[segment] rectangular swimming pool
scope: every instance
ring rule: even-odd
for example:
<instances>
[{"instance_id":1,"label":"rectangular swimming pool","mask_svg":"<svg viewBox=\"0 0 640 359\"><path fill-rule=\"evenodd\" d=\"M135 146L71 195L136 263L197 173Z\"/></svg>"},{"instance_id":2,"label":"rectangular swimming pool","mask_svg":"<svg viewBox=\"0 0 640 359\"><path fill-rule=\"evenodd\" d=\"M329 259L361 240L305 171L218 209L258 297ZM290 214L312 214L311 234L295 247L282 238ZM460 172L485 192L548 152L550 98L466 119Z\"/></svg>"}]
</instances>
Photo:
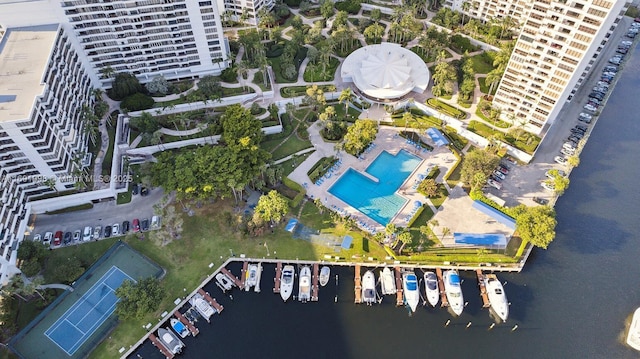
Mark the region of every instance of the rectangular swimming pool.
<instances>
[{"instance_id":1,"label":"rectangular swimming pool","mask_svg":"<svg viewBox=\"0 0 640 359\"><path fill-rule=\"evenodd\" d=\"M329 190L331 194L353 207L381 225L386 226L408 200L396 193L400 186L422 161L419 157L415 156L404 150L400 150L396 156L384 150L364 171L372 177L371 178L351 168L347 170Z\"/></svg>"}]
</instances>

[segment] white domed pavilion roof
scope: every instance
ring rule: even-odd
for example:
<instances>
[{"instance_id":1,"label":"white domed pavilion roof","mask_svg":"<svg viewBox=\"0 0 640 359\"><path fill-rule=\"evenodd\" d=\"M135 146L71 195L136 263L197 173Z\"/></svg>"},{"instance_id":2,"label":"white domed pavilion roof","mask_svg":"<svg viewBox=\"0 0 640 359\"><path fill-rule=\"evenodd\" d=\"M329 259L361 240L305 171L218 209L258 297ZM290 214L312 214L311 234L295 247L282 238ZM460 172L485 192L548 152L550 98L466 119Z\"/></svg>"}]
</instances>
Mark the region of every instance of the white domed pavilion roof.
<instances>
[{"instance_id":1,"label":"white domed pavilion roof","mask_svg":"<svg viewBox=\"0 0 640 359\"><path fill-rule=\"evenodd\" d=\"M365 95L379 99L393 99L402 97L411 91L422 92L427 88L430 77L428 68L421 58L416 54L396 44L388 43L366 46L355 51L346 58L342 65L341 74L344 81L352 81Z\"/></svg>"}]
</instances>

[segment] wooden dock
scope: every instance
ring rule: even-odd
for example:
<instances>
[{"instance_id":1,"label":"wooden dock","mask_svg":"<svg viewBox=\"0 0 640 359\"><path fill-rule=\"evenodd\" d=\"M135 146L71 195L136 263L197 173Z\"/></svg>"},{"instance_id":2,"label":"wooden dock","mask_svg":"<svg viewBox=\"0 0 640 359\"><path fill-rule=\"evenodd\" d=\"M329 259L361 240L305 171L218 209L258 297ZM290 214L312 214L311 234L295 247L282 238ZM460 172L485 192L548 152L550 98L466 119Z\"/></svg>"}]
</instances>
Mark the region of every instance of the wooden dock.
<instances>
[{"instance_id":1,"label":"wooden dock","mask_svg":"<svg viewBox=\"0 0 640 359\"><path fill-rule=\"evenodd\" d=\"M438 286L440 291L441 303L441 307L448 307L449 305L446 295L444 283L443 276L441 268L437 267L439 268L436 268L436 273L438 280Z\"/></svg>"},{"instance_id":2,"label":"wooden dock","mask_svg":"<svg viewBox=\"0 0 640 359\"><path fill-rule=\"evenodd\" d=\"M201 288L198 291L211 306L216 310L218 314L221 314L221 311L225 308L221 305L213 298L206 292Z\"/></svg>"},{"instance_id":3,"label":"wooden dock","mask_svg":"<svg viewBox=\"0 0 640 359\"><path fill-rule=\"evenodd\" d=\"M276 267L276 271L274 281L274 285L273 292L276 293L280 293L281 280L282 270L282 262L277 262Z\"/></svg>"},{"instance_id":4,"label":"wooden dock","mask_svg":"<svg viewBox=\"0 0 640 359\"><path fill-rule=\"evenodd\" d=\"M243 267L241 271L241 275L240 279L241 283L241 287L239 288L244 288L247 290L249 290L249 288L245 288L245 284L248 268L248 262L246 261L243 262Z\"/></svg>"},{"instance_id":5,"label":"wooden dock","mask_svg":"<svg viewBox=\"0 0 640 359\"><path fill-rule=\"evenodd\" d=\"M480 293L480 295L482 299L483 304L483 308L487 308L490 307L490 303L484 282L484 275L480 269L477 269L476 271Z\"/></svg>"},{"instance_id":6,"label":"wooden dock","mask_svg":"<svg viewBox=\"0 0 640 359\"><path fill-rule=\"evenodd\" d=\"M396 305L399 306L403 306L404 304L403 292L402 275L400 267L394 267L395 271L396 291Z\"/></svg>"},{"instance_id":7,"label":"wooden dock","mask_svg":"<svg viewBox=\"0 0 640 359\"><path fill-rule=\"evenodd\" d=\"M244 287L243 282L241 281L234 275L228 270L225 268L223 267L219 270L235 283L236 286L242 290Z\"/></svg>"},{"instance_id":8,"label":"wooden dock","mask_svg":"<svg viewBox=\"0 0 640 359\"><path fill-rule=\"evenodd\" d=\"M362 303L362 297L361 299L362 291L361 282L361 278L360 271L361 273L361 268L359 264L355 264L355 275L354 279L355 285L354 287L355 301L356 304Z\"/></svg>"},{"instance_id":9,"label":"wooden dock","mask_svg":"<svg viewBox=\"0 0 640 359\"><path fill-rule=\"evenodd\" d=\"M160 342L160 341L153 333L149 333L149 338L153 344L153 345L157 347L162 354L166 356L165 357L169 359L173 359L174 358L174 354L166 348L166 346Z\"/></svg>"},{"instance_id":10,"label":"wooden dock","mask_svg":"<svg viewBox=\"0 0 640 359\"><path fill-rule=\"evenodd\" d=\"M319 285L318 283L319 279L319 265L318 263L314 263L313 267L312 284L312 290L311 301L318 301L318 297Z\"/></svg>"},{"instance_id":11,"label":"wooden dock","mask_svg":"<svg viewBox=\"0 0 640 359\"><path fill-rule=\"evenodd\" d=\"M196 327L188 320L178 311L177 310L173 313L175 317L180 320L180 322L186 326L194 337L198 334L199 334L199 329Z\"/></svg>"}]
</instances>

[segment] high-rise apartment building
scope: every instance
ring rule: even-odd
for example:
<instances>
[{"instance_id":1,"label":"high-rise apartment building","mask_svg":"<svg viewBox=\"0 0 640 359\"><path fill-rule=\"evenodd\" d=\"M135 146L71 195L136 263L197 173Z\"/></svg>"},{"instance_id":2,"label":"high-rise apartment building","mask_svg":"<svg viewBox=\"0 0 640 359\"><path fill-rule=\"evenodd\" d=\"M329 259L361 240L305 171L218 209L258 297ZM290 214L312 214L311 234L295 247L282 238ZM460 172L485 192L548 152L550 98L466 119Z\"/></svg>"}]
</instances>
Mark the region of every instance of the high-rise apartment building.
<instances>
[{"instance_id":1,"label":"high-rise apartment building","mask_svg":"<svg viewBox=\"0 0 640 359\"><path fill-rule=\"evenodd\" d=\"M501 109L504 117L526 122L525 129L536 134L540 134L553 123L565 102L569 101L588 73L607 40L626 10L628 3L623 0L561 0L557 1L545 0L532 1L516 0L481 0L472 2L467 14L488 22L492 18L510 16L517 20L521 28L516 45L493 101L493 105ZM451 1L451 6L457 10L462 10L461 0Z\"/></svg>"},{"instance_id":2,"label":"high-rise apartment building","mask_svg":"<svg viewBox=\"0 0 640 359\"><path fill-rule=\"evenodd\" d=\"M259 21L259 17L258 14L261 9L271 10L275 4L275 0L217 0L218 8L224 10L223 16L228 16L231 20L244 22L253 25L257 25Z\"/></svg>"},{"instance_id":3,"label":"high-rise apartment building","mask_svg":"<svg viewBox=\"0 0 640 359\"><path fill-rule=\"evenodd\" d=\"M16 28L7 28L0 42L0 272L3 283L15 264L17 247L24 235L29 214L27 206L28 201L48 193L60 192L74 188L75 182L72 176L82 169L82 161L87 151L87 135L82 118L82 106L91 106L93 84L89 72L71 43L71 38L59 24Z\"/></svg>"}]
</instances>

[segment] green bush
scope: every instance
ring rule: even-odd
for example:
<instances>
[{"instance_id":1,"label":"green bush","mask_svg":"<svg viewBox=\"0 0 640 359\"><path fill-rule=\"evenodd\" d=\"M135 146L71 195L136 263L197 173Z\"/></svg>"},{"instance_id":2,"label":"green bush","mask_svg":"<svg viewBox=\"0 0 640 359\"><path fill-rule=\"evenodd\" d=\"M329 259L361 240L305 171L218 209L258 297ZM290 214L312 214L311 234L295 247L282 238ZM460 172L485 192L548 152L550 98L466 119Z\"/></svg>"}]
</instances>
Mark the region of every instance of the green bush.
<instances>
[{"instance_id":1,"label":"green bush","mask_svg":"<svg viewBox=\"0 0 640 359\"><path fill-rule=\"evenodd\" d=\"M450 48L459 54L463 54L466 52L472 52L476 51L480 48L472 44L469 38L458 34L457 34L450 37Z\"/></svg>"},{"instance_id":2,"label":"green bush","mask_svg":"<svg viewBox=\"0 0 640 359\"><path fill-rule=\"evenodd\" d=\"M334 6L337 10L341 11L345 11L353 15L357 14L360 11L361 5L360 1L354 0L350 0L352 1L348 1L336 2Z\"/></svg>"},{"instance_id":3,"label":"green bush","mask_svg":"<svg viewBox=\"0 0 640 359\"><path fill-rule=\"evenodd\" d=\"M296 182L295 182L287 177L283 177L282 182L285 186L292 190L305 194L307 192L306 191L301 185Z\"/></svg>"},{"instance_id":4,"label":"green bush","mask_svg":"<svg viewBox=\"0 0 640 359\"><path fill-rule=\"evenodd\" d=\"M290 7L298 8L301 2L301 0L284 0L284 3Z\"/></svg>"},{"instance_id":5,"label":"green bush","mask_svg":"<svg viewBox=\"0 0 640 359\"><path fill-rule=\"evenodd\" d=\"M289 201L290 208L296 208L298 207L305 196L305 193L298 193L293 199Z\"/></svg>"},{"instance_id":6,"label":"green bush","mask_svg":"<svg viewBox=\"0 0 640 359\"><path fill-rule=\"evenodd\" d=\"M155 103L152 97L149 96L142 93L137 93L123 99L120 105L120 107L128 111L136 111L148 109L152 108Z\"/></svg>"},{"instance_id":7,"label":"green bush","mask_svg":"<svg viewBox=\"0 0 640 359\"><path fill-rule=\"evenodd\" d=\"M108 91L108 95L115 100L122 100L129 96L133 95L137 93L144 93L145 91L144 87L140 83L138 79L134 75L127 73L117 73L114 79L112 84L112 88Z\"/></svg>"},{"instance_id":8,"label":"green bush","mask_svg":"<svg viewBox=\"0 0 640 359\"><path fill-rule=\"evenodd\" d=\"M232 82L237 82L237 71L236 67L229 67L222 71L220 77L223 82L234 83Z\"/></svg>"},{"instance_id":9,"label":"green bush","mask_svg":"<svg viewBox=\"0 0 640 359\"><path fill-rule=\"evenodd\" d=\"M323 177L330 168L337 162L337 158L333 157L324 157L318 161L307 173L311 181L314 183L319 179Z\"/></svg>"},{"instance_id":10,"label":"green bush","mask_svg":"<svg viewBox=\"0 0 640 359\"><path fill-rule=\"evenodd\" d=\"M424 211L425 205L424 205L420 207L408 222L406 227L408 228L411 227L416 220L422 213Z\"/></svg>"},{"instance_id":11,"label":"green bush","mask_svg":"<svg viewBox=\"0 0 640 359\"><path fill-rule=\"evenodd\" d=\"M269 58L273 58L278 57L282 55L284 50L284 46L282 44L278 43L274 43L267 49L265 55Z\"/></svg>"},{"instance_id":12,"label":"green bush","mask_svg":"<svg viewBox=\"0 0 640 359\"><path fill-rule=\"evenodd\" d=\"M439 100L435 98L430 98L425 102L428 106L433 108L448 115L457 119L462 119L466 118L467 113L456 108Z\"/></svg>"}]
</instances>

